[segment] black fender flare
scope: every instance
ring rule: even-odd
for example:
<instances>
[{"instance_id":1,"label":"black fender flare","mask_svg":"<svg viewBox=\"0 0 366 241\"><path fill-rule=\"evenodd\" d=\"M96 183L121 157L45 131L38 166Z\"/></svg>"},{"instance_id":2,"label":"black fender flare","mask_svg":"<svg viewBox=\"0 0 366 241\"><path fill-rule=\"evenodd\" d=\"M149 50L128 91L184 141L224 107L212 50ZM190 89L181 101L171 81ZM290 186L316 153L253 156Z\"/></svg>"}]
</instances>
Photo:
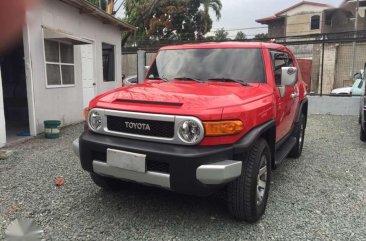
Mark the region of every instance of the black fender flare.
<instances>
[{"instance_id":1,"label":"black fender flare","mask_svg":"<svg viewBox=\"0 0 366 241\"><path fill-rule=\"evenodd\" d=\"M275 141L275 122L274 120L270 120L254 128L244 135L244 137L234 144L234 154L241 153L243 149L244 150L249 148L255 141L265 133L272 129L273 131L272 136L274 143Z\"/></svg>"},{"instance_id":2,"label":"black fender flare","mask_svg":"<svg viewBox=\"0 0 366 241\"><path fill-rule=\"evenodd\" d=\"M306 113L306 115L307 115L308 111L308 99L306 96L301 102L294 122L297 123L300 121L301 113ZM307 116L306 116L304 117L307 119Z\"/></svg>"}]
</instances>

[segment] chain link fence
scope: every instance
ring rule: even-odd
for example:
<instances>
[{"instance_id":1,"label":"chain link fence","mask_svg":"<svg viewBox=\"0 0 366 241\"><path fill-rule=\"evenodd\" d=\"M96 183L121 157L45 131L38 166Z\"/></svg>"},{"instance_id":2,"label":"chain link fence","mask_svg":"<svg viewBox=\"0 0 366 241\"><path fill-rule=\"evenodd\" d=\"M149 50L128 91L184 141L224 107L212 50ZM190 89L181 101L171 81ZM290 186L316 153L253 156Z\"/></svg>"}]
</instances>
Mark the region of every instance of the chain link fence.
<instances>
[{"instance_id":1,"label":"chain link fence","mask_svg":"<svg viewBox=\"0 0 366 241\"><path fill-rule=\"evenodd\" d=\"M285 45L292 50L295 56L298 60L301 66L301 70L303 78L308 84L310 94L317 95L330 95L334 89L346 87L352 87L355 81L354 75L364 68L366 60L366 31L360 31L356 32L349 32L326 34L319 34L295 36L281 38L274 40L267 39L259 40L264 42L273 41ZM137 48L123 48L122 71L127 76L137 73L137 56L136 54ZM178 42L170 41L168 42L148 42L143 44L139 49L147 51L146 58L146 65L149 65L153 59L157 50L162 46L174 44L181 44L189 42ZM347 95L347 90L338 92L341 95Z\"/></svg>"}]
</instances>

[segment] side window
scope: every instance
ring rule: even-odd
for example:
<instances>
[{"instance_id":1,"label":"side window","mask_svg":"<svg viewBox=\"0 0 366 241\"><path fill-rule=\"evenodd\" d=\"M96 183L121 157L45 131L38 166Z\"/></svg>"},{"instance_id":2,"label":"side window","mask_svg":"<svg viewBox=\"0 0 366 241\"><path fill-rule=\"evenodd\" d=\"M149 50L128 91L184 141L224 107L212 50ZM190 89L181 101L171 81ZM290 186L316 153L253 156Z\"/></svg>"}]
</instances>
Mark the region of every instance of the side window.
<instances>
[{"instance_id":1,"label":"side window","mask_svg":"<svg viewBox=\"0 0 366 241\"><path fill-rule=\"evenodd\" d=\"M316 30L320 28L320 17L319 15L315 15L311 17L311 30Z\"/></svg>"},{"instance_id":2,"label":"side window","mask_svg":"<svg viewBox=\"0 0 366 241\"><path fill-rule=\"evenodd\" d=\"M292 58L290 57L288 53L279 51L272 51L270 52L272 61L273 69L276 85L281 85L281 81L282 67L294 67L294 62Z\"/></svg>"}]
</instances>

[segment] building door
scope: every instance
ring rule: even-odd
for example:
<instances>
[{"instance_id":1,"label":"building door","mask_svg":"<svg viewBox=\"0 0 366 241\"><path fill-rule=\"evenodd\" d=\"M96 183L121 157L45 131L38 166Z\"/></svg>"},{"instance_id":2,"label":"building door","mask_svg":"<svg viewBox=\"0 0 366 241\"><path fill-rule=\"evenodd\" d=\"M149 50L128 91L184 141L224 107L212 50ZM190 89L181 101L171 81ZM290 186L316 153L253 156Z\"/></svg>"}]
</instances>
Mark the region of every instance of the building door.
<instances>
[{"instance_id":1,"label":"building door","mask_svg":"<svg viewBox=\"0 0 366 241\"><path fill-rule=\"evenodd\" d=\"M298 88L298 84L291 86L281 86L282 67L295 67L295 63L292 56L287 52L275 51L271 51L271 54L273 66L274 78L277 86L285 89L283 94L278 101L279 106L278 107L276 122L277 127L276 136L276 141L280 140L290 133L293 125L293 121L297 112L297 108L299 101Z\"/></svg>"},{"instance_id":2,"label":"building door","mask_svg":"<svg viewBox=\"0 0 366 241\"><path fill-rule=\"evenodd\" d=\"M3 108L4 117L0 116L6 121L1 121L1 123L5 124L6 140L7 144L29 135L30 135L29 126L29 116L28 105L27 90L25 69L23 41L21 41L17 46L0 56L1 79ZM1 133L5 133L2 130Z\"/></svg>"},{"instance_id":3,"label":"building door","mask_svg":"<svg viewBox=\"0 0 366 241\"><path fill-rule=\"evenodd\" d=\"M93 47L92 43L87 45L81 45L81 53L82 69L82 73L83 95L83 106L84 108L88 106L89 106L90 99L91 101L96 95L96 80L94 77L94 62Z\"/></svg>"}]
</instances>

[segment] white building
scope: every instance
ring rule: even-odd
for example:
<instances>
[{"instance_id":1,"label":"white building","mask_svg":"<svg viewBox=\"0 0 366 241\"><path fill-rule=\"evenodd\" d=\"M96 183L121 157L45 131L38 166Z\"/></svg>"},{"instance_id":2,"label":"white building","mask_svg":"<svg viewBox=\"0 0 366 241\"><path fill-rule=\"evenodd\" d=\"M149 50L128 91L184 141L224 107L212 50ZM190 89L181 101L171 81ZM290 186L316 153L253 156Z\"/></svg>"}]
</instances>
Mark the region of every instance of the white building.
<instances>
[{"instance_id":1,"label":"white building","mask_svg":"<svg viewBox=\"0 0 366 241\"><path fill-rule=\"evenodd\" d=\"M63 126L79 122L83 119L82 110L94 96L111 89L121 86L121 31L133 31L134 27L119 20L83 0L48 0L43 2L35 9L30 10L27 14L27 22L24 28L22 38L16 48L9 53L0 53L0 148L17 135L29 134L33 136L43 132L43 120L60 120Z\"/></svg>"}]
</instances>

